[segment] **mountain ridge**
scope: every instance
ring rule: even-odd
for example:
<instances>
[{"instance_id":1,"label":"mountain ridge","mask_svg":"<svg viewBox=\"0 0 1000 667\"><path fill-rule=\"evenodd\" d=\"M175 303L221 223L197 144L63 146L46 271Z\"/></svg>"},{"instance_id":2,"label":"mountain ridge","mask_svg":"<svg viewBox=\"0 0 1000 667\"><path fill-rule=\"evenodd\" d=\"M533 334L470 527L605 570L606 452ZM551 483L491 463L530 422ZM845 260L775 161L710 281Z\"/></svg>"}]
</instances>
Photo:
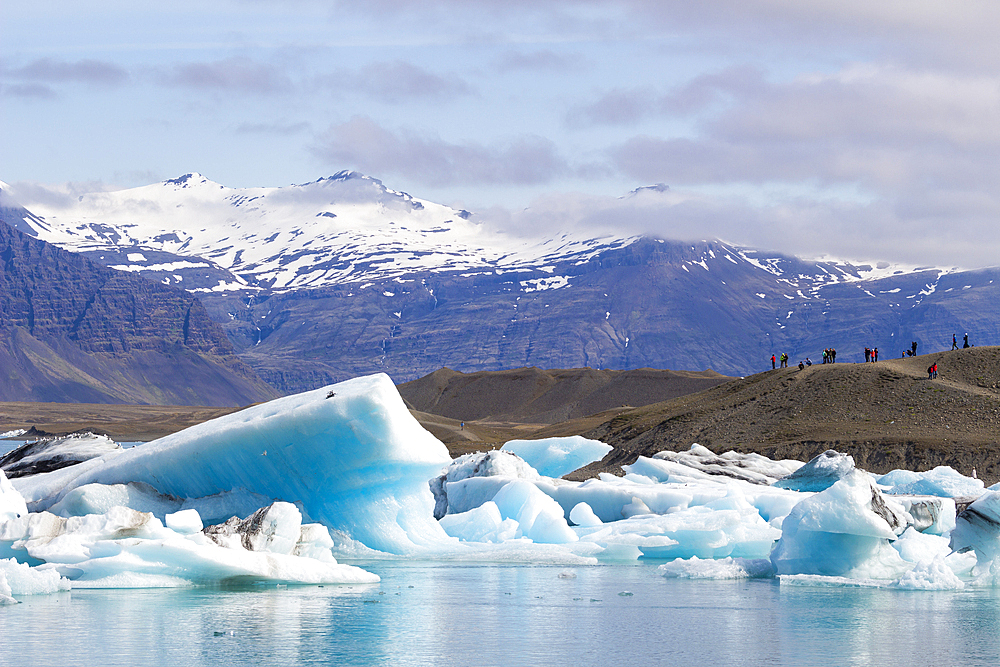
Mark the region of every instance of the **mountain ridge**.
<instances>
[{"instance_id":1,"label":"mountain ridge","mask_svg":"<svg viewBox=\"0 0 1000 667\"><path fill-rule=\"evenodd\" d=\"M210 319L201 302L186 292L151 282L132 274L112 270L4 225L0 225L0 369L5 381L0 384L0 400L197 404L218 401L237 406L278 395L236 356L223 330Z\"/></svg>"},{"instance_id":2,"label":"mountain ridge","mask_svg":"<svg viewBox=\"0 0 1000 667\"><path fill-rule=\"evenodd\" d=\"M763 370L772 354L819 361L823 349L834 347L842 360L860 360L863 347L879 347L884 357L897 357L916 340L921 352L948 347L952 334L970 333L975 344L1000 341L1000 271L807 260L718 241L681 242L647 237L599 237L552 233L552 238L522 239L492 232L473 215L392 190L378 180L352 171L288 188L230 189L196 174L116 193L95 193L47 210L2 209L5 219L99 262L185 289L200 297L212 319L224 327L236 352L276 389L289 393L372 372L387 371L397 383L413 380L446 366L465 372L531 367L714 369L732 377Z\"/></svg>"}]
</instances>

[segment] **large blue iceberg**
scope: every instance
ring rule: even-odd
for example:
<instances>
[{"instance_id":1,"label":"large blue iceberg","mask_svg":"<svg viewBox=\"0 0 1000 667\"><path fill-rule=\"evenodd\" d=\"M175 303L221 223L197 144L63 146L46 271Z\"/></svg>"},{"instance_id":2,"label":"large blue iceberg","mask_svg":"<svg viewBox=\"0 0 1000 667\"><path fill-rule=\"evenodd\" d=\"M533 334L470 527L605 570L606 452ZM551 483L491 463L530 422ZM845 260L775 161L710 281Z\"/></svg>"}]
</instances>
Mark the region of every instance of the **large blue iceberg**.
<instances>
[{"instance_id":1,"label":"large blue iceberg","mask_svg":"<svg viewBox=\"0 0 1000 667\"><path fill-rule=\"evenodd\" d=\"M446 447L413 419L388 376L376 374L259 405L135 448L115 449L61 469L8 480L0 471L0 603L17 595L75 586L177 586L232 580L262 580L301 583L369 583L375 576L337 562L337 556L584 563L664 559L664 576L705 577L778 576L782 583L878 582L902 588L957 588L971 583L992 585L1000 576L1000 525L997 494L948 468L875 477L855 468L851 457L829 451L808 464L733 453L717 455L702 447L639 458L618 476L604 473L582 482L559 479L558 475L600 457L607 447L581 438L558 439L450 459ZM959 515L952 495L983 497Z\"/></svg>"}]
</instances>

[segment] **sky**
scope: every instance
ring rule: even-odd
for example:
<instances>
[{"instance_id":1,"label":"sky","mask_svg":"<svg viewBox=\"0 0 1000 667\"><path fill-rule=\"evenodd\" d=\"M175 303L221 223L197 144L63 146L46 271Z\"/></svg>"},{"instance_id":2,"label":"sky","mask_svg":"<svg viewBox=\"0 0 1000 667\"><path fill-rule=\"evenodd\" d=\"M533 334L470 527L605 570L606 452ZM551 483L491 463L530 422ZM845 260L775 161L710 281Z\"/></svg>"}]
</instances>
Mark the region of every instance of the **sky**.
<instances>
[{"instance_id":1,"label":"sky","mask_svg":"<svg viewBox=\"0 0 1000 667\"><path fill-rule=\"evenodd\" d=\"M224 0L189 2L5 0L0 17L0 179L12 185L26 207L51 195L141 186L196 171L229 187L285 186L355 169L420 198L471 210L482 223L529 235L574 231L605 234L647 233L670 239L712 238L802 256L972 268L998 265L1000 194L1000 3L990 1L866 0L599 0L366 0Z\"/></svg>"}]
</instances>

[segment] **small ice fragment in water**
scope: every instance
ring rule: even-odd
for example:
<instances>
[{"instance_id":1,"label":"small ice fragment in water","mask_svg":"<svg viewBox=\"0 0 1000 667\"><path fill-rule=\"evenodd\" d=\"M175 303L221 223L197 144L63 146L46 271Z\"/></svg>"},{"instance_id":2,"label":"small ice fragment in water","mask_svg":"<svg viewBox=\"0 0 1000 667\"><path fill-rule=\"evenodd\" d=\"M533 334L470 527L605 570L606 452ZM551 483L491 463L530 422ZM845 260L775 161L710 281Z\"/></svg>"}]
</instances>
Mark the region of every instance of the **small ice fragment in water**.
<instances>
[{"instance_id":1,"label":"small ice fragment in water","mask_svg":"<svg viewBox=\"0 0 1000 667\"><path fill-rule=\"evenodd\" d=\"M564 571L557 576L562 579L574 579L578 576L574 572Z\"/></svg>"},{"instance_id":2,"label":"small ice fragment in water","mask_svg":"<svg viewBox=\"0 0 1000 667\"><path fill-rule=\"evenodd\" d=\"M629 591L622 591L617 594L621 597L628 597L633 596L633 593Z\"/></svg>"}]
</instances>

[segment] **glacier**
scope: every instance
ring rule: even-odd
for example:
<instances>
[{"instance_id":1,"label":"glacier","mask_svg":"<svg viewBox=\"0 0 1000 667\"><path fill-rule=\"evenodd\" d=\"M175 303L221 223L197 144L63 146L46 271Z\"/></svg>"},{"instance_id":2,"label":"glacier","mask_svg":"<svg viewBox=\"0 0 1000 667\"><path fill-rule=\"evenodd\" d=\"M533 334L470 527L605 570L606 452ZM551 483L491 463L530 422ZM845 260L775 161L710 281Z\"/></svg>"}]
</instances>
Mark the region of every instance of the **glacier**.
<instances>
[{"instance_id":1,"label":"glacier","mask_svg":"<svg viewBox=\"0 0 1000 667\"><path fill-rule=\"evenodd\" d=\"M776 578L783 585L869 585L914 590L958 589L970 585L997 585L1000 574L1000 492L949 468L873 475L857 468L851 457L830 450L807 463L731 453L717 455L694 443L687 452L663 452L622 467L622 476L605 473L581 482L561 479L562 474L605 456L607 445L577 437L507 443L503 448L455 458L411 416L389 377L379 373L247 408L143 445L126 449L84 438L76 440L85 455L76 457L71 443L57 442L50 453L61 467L51 466L43 446L30 447L31 470L11 480L0 469L0 604L18 596L76 588L212 585L236 580L310 584L373 584L379 577L341 560L414 558L456 562L470 561L593 564L660 560L662 576L690 578Z\"/></svg>"}]
</instances>

